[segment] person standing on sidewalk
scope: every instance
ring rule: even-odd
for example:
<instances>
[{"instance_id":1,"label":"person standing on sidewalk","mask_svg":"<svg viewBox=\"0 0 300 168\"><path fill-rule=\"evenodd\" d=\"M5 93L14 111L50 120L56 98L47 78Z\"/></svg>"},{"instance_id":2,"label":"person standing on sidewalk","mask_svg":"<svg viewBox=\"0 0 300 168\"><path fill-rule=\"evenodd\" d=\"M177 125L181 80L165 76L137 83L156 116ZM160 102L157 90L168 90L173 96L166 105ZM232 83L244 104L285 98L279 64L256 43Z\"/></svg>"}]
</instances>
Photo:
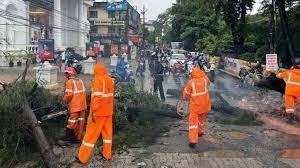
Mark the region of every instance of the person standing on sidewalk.
<instances>
[{"instance_id":1,"label":"person standing on sidewalk","mask_svg":"<svg viewBox=\"0 0 300 168\"><path fill-rule=\"evenodd\" d=\"M164 93L163 84L162 84L164 79L163 77L164 73L164 69L162 64L159 61L157 57L155 60L155 62L153 66L153 73L152 75L154 83L154 93L157 94L158 90L159 90L161 101L165 102L165 97Z\"/></svg>"},{"instance_id":2,"label":"person standing on sidewalk","mask_svg":"<svg viewBox=\"0 0 300 168\"><path fill-rule=\"evenodd\" d=\"M186 86L183 92L183 100L190 100L189 126L189 144L193 149L198 142L198 136L200 136L204 135L205 131L205 126L208 112L212 111L211 110L211 104L210 97L208 91L210 83L209 79L208 78L205 73L201 70L200 70L199 66L197 66L193 69L192 74L192 79L188 81Z\"/></svg>"},{"instance_id":3,"label":"person standing on sidewalk","mask_svg":"<svg viewBox=\"0 0 300 168\"><path fill-rule=\"evenodd\" d=\"M295 100L297 100L299 104L300 102L300 66L294 66L296 67L292 67L291 70L286 71L277 75L278 78L283 79L284 79L286 83L285 96L285 109L286 107L285 114L290 119L295 118Z\"/></svg>"},{"instance_id":4,"label":"person standing on sidewalk","mask_svg":"<svg viewBox=\"0 0 300 168\"><path fill-rule=\"evenodd\" d=\"M83 164L86 164L93 152L93 149L100 135L102 134L103 142L103 147L102 156L104 160L111 160L112 156L111 147L112 149L112 137L113 139L112 131L113 127L112 126L112 120L114 101L114 84L112 78L108 75L104 65L100 64L96 64L94 69L95 73L95 76L92 87L91 98L90 114L89 114L86 132L81 146L79 150L78 156L76 157L79 162Z\"/></svg>"},{"instance_id":5,"label":"person standing on sidewalk","mask_svg":"<svg viewBox=\"0 0 300 168\"><path fill-rule=\"evenodd\" d=\"M65 93L63 100L69 107L69 111L70 115L68 121L67 127L66 136L65 140L70 141L81 141L83 137L84 121L85 116L85 112L87 108L86 97L86 90L84 84L82 80L76 77L77 72L76 72L75 68L71 67L68 67L65 72L64 74L67 79Z\"/></svg>"}]
</instances>

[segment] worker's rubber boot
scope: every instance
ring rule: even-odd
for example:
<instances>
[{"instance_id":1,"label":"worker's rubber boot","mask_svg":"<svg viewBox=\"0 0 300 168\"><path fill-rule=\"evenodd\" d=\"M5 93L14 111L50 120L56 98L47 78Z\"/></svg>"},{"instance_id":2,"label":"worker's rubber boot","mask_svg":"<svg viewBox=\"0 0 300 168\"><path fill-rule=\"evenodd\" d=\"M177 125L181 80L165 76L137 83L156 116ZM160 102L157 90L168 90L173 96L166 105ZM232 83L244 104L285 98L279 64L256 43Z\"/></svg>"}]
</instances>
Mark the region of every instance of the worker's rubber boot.
<instances>
[{"instance_id":1,"label":"worker's rubber boot","mask_svg":"<svg viewBox=\"0 0 300 168\"><path fill-rule=\"evenodd\" d=\"M74 130L72 129L67 128L65 136L63 140L71 142L74 136Z\"/></svg>"},{"instance_id":2,"label":"worker's rubber boot","mask_svg":"<svg viewBox=\"0 0 300 168\"><path fill-rule=\"evenodd\" d=\"M287 114L288 123L289 122L297 121L296 120L296 115L293 113L289 113L291 114Z\"/></svg>"},{"instance_id":3,"label":"worker's rubber boot","mask_svg":"<svg viewBox=\"0 0 300 168\"><path fill-rule=\"evenodd\" d=\"M196 147L196 143L189 143L189 147L194 149Z\"/></svg>"},{"instance_id":4,"label":"worker's rubber boot","mask_svg":"<svg viewBox=\"0 0 300 168\"><path fill-rule=\"evenodd\" d=\"M200 137L204 136L204 133L198 133L198 137Z\"/></svg>"},{"instance_id":5,"label":"worker's rubber boot","mask_svg":"<svg viewBox=\"0 0 300 168\"><path fill-rule=\"evenodd\" d=\"M75 135L74 133L71 137L71 138L70 142L76 144L81 143L81 140L78 140Z\"/></svg>"},{"instance_id":6,"label":"worker's rubber boot","mask_svg":"<svg viewBox=\"0 0 300 168\"><path fill-rule=\"evenodd\" d=\"M57 143L58 145L63 146L69 146L72 144L70 143L72 139L73 130L72 129L68 129L68 127L65 133L64 137L61 138Z\"/></svg>"},{"instance_id":7,"label":"worker's rubber boot","mask_svg":"<svg viewBox=\"0 0 300 168\"><path fill-rule=\"evenodd\" d=\"M108 161L112 159L106 159L103 154L101 154L102 158L101 156L100 161L105 161L103 162Z\"/></svg>"}]
</instances>

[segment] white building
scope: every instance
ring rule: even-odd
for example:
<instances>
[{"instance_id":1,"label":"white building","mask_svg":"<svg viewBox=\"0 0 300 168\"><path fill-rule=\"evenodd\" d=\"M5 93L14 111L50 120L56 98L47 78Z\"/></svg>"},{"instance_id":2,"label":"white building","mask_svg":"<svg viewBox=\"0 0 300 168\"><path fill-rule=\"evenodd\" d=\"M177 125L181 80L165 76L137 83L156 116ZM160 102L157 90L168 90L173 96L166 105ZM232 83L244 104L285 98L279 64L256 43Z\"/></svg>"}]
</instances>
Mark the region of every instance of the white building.
<instances>
[{"instance_id":1,"label":"white building","mask_svg":"<svg viewBox=\"0 0 300 168\"><path fill-rule=\"evenodd\" d=\"M85 56L86 43L90 39L88 39L90 27L90 23L87 19L88 8L93 5L93 0L54 0L53 21L53 35L55 42L55 49L64 49L68 47L73 47L79 53Z\"/></svg>"},{"instance_id":2,"label":"white building","mask_svg":"<svg viewBox=\"0 0 300 168\"><path fill-rule=\"evenodd\" d=\"M26 49L26 45L30 43L29 34L29 8L28 3L20 0L2 0L0 6L0 50L19 50ZM16 16L20 16L21 17L16 17Z\"/></svg>"},{"instance_id":3,"label":"white building","mask_svg":"<svg viewBox=\"0 0 300 168\"><path fill-rule=\"evenodd\" d=\"M48 9L46 17L47 22L46 25L49 29L48 39L54 39L55 43L55 49L60 49L64 50L68 47L73 47L79 54L85 55L86 43L89 39L89 35L90 25L87 19L87 12L89 7L93 5L93 0L38 0L1 0L0 7L0 50L4 51L11 50L24 50L31 45L33 37L32 32L36 31L40 31L38 26L42 25L38 20L30 18L34 12L36 14L37 3L52 3L53 8ZM34 7L35 11L31 11Z\"/></svg>"}]
</instances>

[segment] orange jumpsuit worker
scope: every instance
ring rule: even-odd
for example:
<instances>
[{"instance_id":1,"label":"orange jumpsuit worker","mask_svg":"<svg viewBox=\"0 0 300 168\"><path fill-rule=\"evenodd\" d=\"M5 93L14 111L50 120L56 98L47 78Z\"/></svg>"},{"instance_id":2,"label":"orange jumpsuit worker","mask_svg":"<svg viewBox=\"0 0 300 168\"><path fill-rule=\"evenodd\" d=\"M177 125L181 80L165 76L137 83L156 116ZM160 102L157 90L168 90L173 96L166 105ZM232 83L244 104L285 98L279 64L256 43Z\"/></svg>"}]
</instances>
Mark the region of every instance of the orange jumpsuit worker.
<instances>
[{"instance_id":1,"label":"orange jumpsuit worker","mask_svg":"<svg viewBox=\"0 0 300 168\"><path fill-rule=\"evenodd\" d=\"M199 66L196 66L193 70L191 76L192 74L192 79L188 81L188 82L183 92L183 99L185 100L189 100L190 98L190 104L189 125L189 135L190 147L194 148L195 146L198 142L198 136L202 136L204 134L207 115L207 113L211 111L211 104L210 97L208 91L208 89L210 82L208 78L204 72L200 70Z\"/></svg>"},{"instance_id":2,"label":"orange jumpsuit worker","mask_svg":"<svg viewBox=\"0 0 300 168\"><path fill-rule=\"evenodd\" d=\"M97 64L94 69L95 75L92 87L90 113L88 119L88 123L85 135L77 158L81 163L86 164L90 157L93 152L93 149L100 135L102 134L103 144L103 148L102 157L106 160L110 160L112 156L111 147L112 149L112 120L114 100L114 84L112 79L107 73L105 67L101 64Z\"/></svg>"},{"instance_id":3,"label":"orange jumpsuit worker","mask_svg":"<svg viewBox=\"0 0 300 168\"><path fill-rule=\"evenodd\" d=\"M296 98L297 99L299 104L300 102L300 67L298 66L295 67L292 67L291 70L286 71L277 75L278 78L283 79L284 79L286 83L285 96L285 104L286 108L285 113L288 117L294 117L295 115L295 108L294 106Z\"/></svg>"},{"instance_id":4,"label":"orange jumpsuit worker","mask_svg":"<svg viewBox=\"0 0 300 168\"><path fill-rule=\"evenodd\" d=\"M66 82L66 86L64 98L63 99L65 103L69 105L69 111L70 115L68 121L66 135L66 140L71 141L77 141L75 140L81 141L83 137L83 133L84 123L85 112L87 108L86 97L86 90L84 84L82 80L75 77L77 73L75 69L71 67L68 67L65 72L64 74L68 79Z\"/></svg>"}]
</instances>

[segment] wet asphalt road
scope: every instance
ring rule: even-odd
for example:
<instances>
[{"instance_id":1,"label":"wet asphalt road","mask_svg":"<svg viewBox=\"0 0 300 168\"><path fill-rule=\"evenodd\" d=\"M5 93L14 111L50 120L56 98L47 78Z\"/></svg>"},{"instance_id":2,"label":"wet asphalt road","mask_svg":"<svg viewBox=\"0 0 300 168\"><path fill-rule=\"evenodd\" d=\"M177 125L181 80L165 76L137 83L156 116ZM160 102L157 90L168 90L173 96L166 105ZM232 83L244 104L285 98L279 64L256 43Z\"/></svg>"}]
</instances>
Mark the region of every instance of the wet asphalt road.
<instances>
[{"instance_id":1,"label":"wet asphalt road","mask_svg":"<svg viewBox=\"0 0 300 168\"><path fill-rule=\"evenodd\" d=\"M209 115L207 125L207 133L200 141L196 148L192 150L187 146L188 138L188 122L187 118L170 121L170 132L164 135L158 139L157 143L146 148L148 152L163 152L196 153L205 157L247 157L256 158L263 162L268 167L289 167L278 160L283 157L300 159L300 155L298 156L300 149L300 137L283 133L262 125L253 126L255 125L244 126L234 125L225 125L216 121L215 119L217 115L223 115L212 111ZM212 100L212 104L221 103L216 94L223 94L233 101L256 104L258 109L267 109L271 111L281 106L282 102L281 94L276 92L255 87L241 88L238 85L238 80L222 72L217 71L213 85L210 89L210 93ZM175 89L182 90L187 79L183 75L178 78L171 74L165 76L164 85L165 93L169 89ZM148 91L152 91L152 85L149 71L146 72L144 77L136 77L137 79L136 87ZM167 102L176 103L179 99L171 96L167 96ZM227 114L221 117L228 117ZM135 70L135 66L131 67Z\"/></svg>"}]
</instances>

